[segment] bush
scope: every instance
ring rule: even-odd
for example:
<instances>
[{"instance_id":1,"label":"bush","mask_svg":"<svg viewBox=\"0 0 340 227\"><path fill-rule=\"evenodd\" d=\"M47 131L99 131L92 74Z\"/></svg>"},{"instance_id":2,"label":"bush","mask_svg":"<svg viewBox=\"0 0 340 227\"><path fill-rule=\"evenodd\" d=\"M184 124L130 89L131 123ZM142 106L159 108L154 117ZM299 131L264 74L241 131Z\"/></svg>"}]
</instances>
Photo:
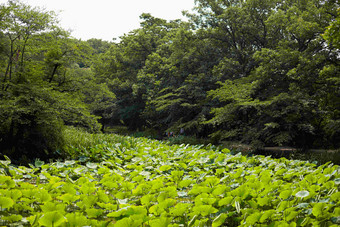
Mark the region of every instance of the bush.
<instances>
[{"instance_id":1,"label":"bush","mask_svg":"<svg viewBox=\"0 0 340 227\"><path fill-rule=\"evenodd\" d=\"M18 162L21 164L28 164L25 162L38 158L42 160L47 160L51 158L55 158L59 156L56 151L64 146L64 140L62 132L64 125L57 112L51 104L53 99L47 90L39 89L33 89L23 86L19 86L12 94L9 99L0 101L0 145L2 154L10 157L14 162Z\"/></svg>"}]
</instances>

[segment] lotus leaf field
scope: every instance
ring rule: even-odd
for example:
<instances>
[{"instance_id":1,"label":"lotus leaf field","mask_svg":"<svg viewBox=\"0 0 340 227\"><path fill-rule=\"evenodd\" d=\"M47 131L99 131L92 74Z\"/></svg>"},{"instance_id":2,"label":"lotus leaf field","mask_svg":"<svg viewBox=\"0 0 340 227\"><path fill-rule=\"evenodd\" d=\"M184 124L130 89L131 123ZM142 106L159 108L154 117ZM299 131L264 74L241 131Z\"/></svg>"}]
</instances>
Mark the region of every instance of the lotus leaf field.
<instances>
[{"instance_id":1,"label":"lotus leaf field","mask_svg":"<svg viewBox=\"0 0 340 227\"><path fill-rule=\"evenodd\" d=\"M168 143L142 138L125 137L116 135L103 135L96 144L86 147L70 147L68 151L73 159L47 163L37 160L30 168L11 165L9 159L0 162L0 226L177 226L338 226L340 222L340 167L329 163L321 166L302 161L282 159L274 159L262 156L245 157L240 154L233 155L228 149L218 149L213 146L168 145Z\"/></svg>"}]
</instances>

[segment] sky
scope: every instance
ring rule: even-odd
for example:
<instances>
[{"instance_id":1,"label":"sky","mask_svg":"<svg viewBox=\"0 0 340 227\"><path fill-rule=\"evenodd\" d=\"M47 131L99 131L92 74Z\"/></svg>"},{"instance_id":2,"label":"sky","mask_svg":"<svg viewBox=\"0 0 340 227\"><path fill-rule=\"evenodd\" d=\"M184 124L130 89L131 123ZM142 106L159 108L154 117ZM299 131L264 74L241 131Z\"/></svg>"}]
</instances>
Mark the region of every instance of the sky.
<instances>
[{"instance_id":1,"label":"sky","mask_svg":"<svg viewBox=\"0 0 340 227\"><path fill-rule=\"evenodd\" d=\"M185 20L186 18L182 16L182 11L186 10L190 11L194 6L194 0L20 0L29 5L42 7L49 11L53 10L58 13L58 17L62 28L72 31L71 35L78 39L86 40L91 38L95 38L110 41L114 38L118 38L126 34L134 29L139 28L140 20L139 16L143 13L149 13L153 16L168 20L180 19ZM0 0L0 3L4 3L8 0Z\"/></svg>"}]
</instances>

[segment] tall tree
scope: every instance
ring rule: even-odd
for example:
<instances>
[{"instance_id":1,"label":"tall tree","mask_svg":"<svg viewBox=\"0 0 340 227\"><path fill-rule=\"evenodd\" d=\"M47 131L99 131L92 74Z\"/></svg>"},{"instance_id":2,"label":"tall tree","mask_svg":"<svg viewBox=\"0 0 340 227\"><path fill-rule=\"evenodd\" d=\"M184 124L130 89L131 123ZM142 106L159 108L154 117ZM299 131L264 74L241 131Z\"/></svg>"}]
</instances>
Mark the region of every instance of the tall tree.
<instances>
[{"instance_id":1,"label":"tall tree","mask_svg":"<svg viewBox=\"0 0 340 227\"><path fill-rule=\"evenodd\" d=\"M87 78L93 83L93 87L79 83L75 86L81 77L86 77L84 71L75 74L79 67L76 63L83 59L91 48L80 42L69 37L69 33L57 26L54 13L45 11L39 8L34 8L19 1L11 1L0 5L1 10L0 37L2 42L0 47L0 141L1 153L8 155L16 160L23 160L38 157L44 160L56 156L57 150L63 148L63 130L65 124L83 127L91 131L98 131L100 127L97 121L98 117L91 114L91 105L94 101L84 102L92 87L97 92L105 91L105 87L97 84L93 77ZM95 102L99 105L101 101L99 97Z\"/></svg>"},{"instance_id":2,"label":"tall tree","mask_svg":"<svg viewBox=\"0 0 340 227\"><path fill-rule=\"evenodd\" d=\"M131 129L135 130L144 126L144 122L140 115L144 108L145 104L143 97L143 90L138 85L138 78L137 76L140 70L145 66L148 56L152 55L163 42L163 38L167 33L170 28L165 20L153 17L149 14L141 14L141 28L135 30L119 38L121 39L119 43L111 46L111 48L102 57L102 61L94 67L96 71L97 76L108 83L110 90L114 93L117 98L116 104L117 108L113 118L116 124L122 123Z\"/></svg>"},{"instance_id":3,"label":"tall tree","mask_svg":"<svg viewBox=\"0 0 340 227\"><path fill-rule=\"evenodd\" d=\"M278 145L313 146L323 146L327 140L325 136L325 126L336 109L330 109L328 104L324 105L325 101L325 93L332 100L336 95L335 84L326 80L322 75L323 68L328 66L331 62L339 62L334 56L333 50L327 50L321 35L332 20L332 15L338 6L336 2L326 4L322 1L278 1L268 5L262 27L267 29L260 31L258 36L263 36L265 30L266 36L271 41L262 42L267 45L257 46L256 37L251 43L251 48L256 47L248 56L254 63L250 71L238 79L231 78L225 82L221 88L211 93L211 97L224 102L223 106L214 110L215 117L209 122L219 125L221 130L213 135L217 136L226 137L230 139L238 139L247 142L252 142L260 146L265 144ZM254 1L245 1L244 4L239 3L239 7L244 8L251 6ZM247 95L240 99L238 95L234 95L239 92ZM250 21L253 13L249 13ZM261 12L262 8L254 11Z\"/></svg>"}]
</instances>

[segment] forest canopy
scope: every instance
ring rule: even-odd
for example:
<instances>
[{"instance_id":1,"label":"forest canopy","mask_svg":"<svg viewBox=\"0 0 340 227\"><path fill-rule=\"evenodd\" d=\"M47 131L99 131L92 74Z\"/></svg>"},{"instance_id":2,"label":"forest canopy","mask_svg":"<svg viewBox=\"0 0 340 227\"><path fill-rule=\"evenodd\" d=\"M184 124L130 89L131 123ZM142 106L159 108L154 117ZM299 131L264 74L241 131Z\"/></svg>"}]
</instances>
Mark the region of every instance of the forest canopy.
<instances>
[{"instance_id":1,"label":"forest canopy","mask_svg":"<svg viewBox=\"0 0 340 227\"><path fill-rule=\"evenodd\" d=\"M71 126L92 132L98 132L110 126L125 126L132 131L155 130L161 134L167 131L178 133L183 129L186 135L211 139L217 143L223 141L236 141L257 147L270 146L293 146L301 148L340 148L340 83L339 62L340 58L339 3L334 0L323 1L319 0L195 0L194 13L186 13L188 21L175 20L169 21L146 14L140 16L140 27L120 37L119 42L109 42L94 38L86 41L76 39L58 25L56 13L33 7L16 0L0 5L0 152L16 159L25 159L33 154L43 159L51 158L62 151L65 141L63 132L65 127Z\"/></svg>"}]
</instances>

